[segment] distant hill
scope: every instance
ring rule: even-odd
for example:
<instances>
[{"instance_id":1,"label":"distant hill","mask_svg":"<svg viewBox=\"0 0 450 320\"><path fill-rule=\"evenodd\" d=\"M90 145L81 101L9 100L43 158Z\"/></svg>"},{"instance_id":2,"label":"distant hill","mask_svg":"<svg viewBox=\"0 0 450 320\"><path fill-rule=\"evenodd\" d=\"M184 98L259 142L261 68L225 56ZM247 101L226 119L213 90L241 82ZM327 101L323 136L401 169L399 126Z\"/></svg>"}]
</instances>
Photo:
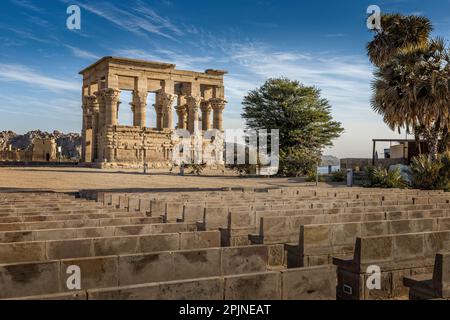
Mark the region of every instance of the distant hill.
<instances>
[{"instance_id":1,"label":"distant hill","mask_svg":"<svg viewBox=\"0 0 450 320\"><path fill-rule=\"evenodd\" d=\"M62 154L64 158L81 158L81 148L82 139L80 134L72 133L65 134L59 131L55 131L51 133L38 130L34 130L22 135L17 134L12 131L4 131L0 132L0 150L7 149L10 144L13 149L27 150L33 146L33 141L37 138L54 138L58 146L61 146L62 150Z\"/></svg>"}]
</instances>

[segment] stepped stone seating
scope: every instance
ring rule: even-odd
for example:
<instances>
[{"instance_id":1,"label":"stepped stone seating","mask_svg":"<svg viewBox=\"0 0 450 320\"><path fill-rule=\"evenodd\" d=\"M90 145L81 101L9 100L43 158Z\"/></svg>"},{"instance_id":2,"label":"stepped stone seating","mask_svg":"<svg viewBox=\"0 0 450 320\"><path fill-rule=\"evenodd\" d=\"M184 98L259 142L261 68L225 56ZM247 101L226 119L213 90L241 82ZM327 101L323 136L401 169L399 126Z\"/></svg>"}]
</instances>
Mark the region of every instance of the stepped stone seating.
<instances>
[{"instance_id":1,"label":"stepped stone seating","mask_svg":"<svg viewBox=\"0 0 450 320\"><path fill-rule=\"evenodd\" d=\"M204 248L212 248L220 246L220 234L217 230L208 232L196 232L152 234L145 235L108 237L88 238L61 240L0 243L0 264L19 262L31 262L64 259L86 257L91 257L115 255L127 254L148 253L161 251L182 250Z\"/></svg>"},{"instance_id":2,"label":"stepped stone seating","mask_svg":"<svg viewBox=\"0 0 450 320\"><path fill-rule=\"evenodd\" d=\"M112 192L80 191L81 199L70 195L47 193L0 193L0 299L77 300L116 299L243 299L247 300L278 299L392 298L407 294L407 289L401 283L404 276L419 275L432 272L434 255L441 250L449 249L450 237L450 195L437 191L329 188L321 189L283 187L270 189L234 188L227 190L204 191ZM383 290L367 293L362 282L367 276L363 267L366 260L357 260L346 256L358 252L358 241L380 237L392 241L392 256L378 260L370 258L385 250L386 244L381 239L372 246L364 243L362 253L369 253L370 262L380 264L383 274ZM67 287L67 268L74 265L81 267L81 290L70 291ZM364 293L349 297L345 288ZM421 240L424 252L412 254L418 247Z\"/></svg>"},{"instance_id":3,"label":"stepped stone seating","mask_svg":"<svg viewBox=\"0 0 450 320\"><path fill-rule=\"evenodd\" d=\"M331 264L333 256L346 255L351 255L354 251L355 242L357 237L362 237L382 235L390 235L450 230L450 218L436 218L432 219L423 219L401 220L348 223L305 225L301 226L298 243L288 244L285 245L287 253L287 264L288 268L319 265L324 264Z\"/></svg>"},{"instance_id":4,"label":"stepped stone seating","mask_svg":"<svg viewBox=\"0 0 450 320\"><path fill-rule=\"evenodd\" d=\"M434 270L432 274L425 274L414 276L408 276L404 277L404 285L409 288L409 300L450 300L450 252L443 252L437 254L435 259Z\"/></svg>"},{"instance_id":5,"label":"stepped stone seating","mask_svg":"<svg viewBox=\"0 0 450 320\"><path fill-rule=\"evenodd\" d=\"M333 257L333 263L338 267L338 280L337 295L338 299L355 300L386 299L398 298L406 295L407 291L403 284L403 276L416 275L433 272L435 256L438 252L448 249L450 244L450 231L434 231L436 232L415 233L396 235L388 235L357 238L353 257ZM374 265L380 267L382 272L381 279L381 290L369 290L366 286L366 282L369 277L366 273L369 267Z\"/></svg>"},{"instance_id":6,"label":"stepped stone seating","mask_svg":"<svg viewBox=\"0 0 450 320\"><path fill-rule=\"evenodd\" d=\"M149 217L144 218L138 217L140 218L108 218L94 219L68 220L56 221L34 222L10 223L0 223L0 232L7 231L30 230L54 229L69 228L81 228L90 227L113 226L125 225L144 224L155 224L163 222L161 218L157 218Z\"/></svg>"},{"instance_id":7,"label":"stepped stone seating","mask_svg":"<svg viewBox=\"0 0 450 320\"><path fill-rule=\"evenodd\" d=\"M97 227L74 228L52 229L33 230L21 231L12 231L0 232L0 242L12 242L35 241L41 241L61 239L73 239L91 237L105 237L118 236L141 235L185 232L192 231L196 231L195 226L179 223L171 224L167 223L155 224L120 225Z\"/></svg>"},{"instance_id":8,"label":"stepped stone seating","mask_svg":"<svg viewBox=\"0 0 450 320\"><path fill-rule=\"evenodd\" d=\"M279 271L268 271L255 273L174 281L166 282L145 283L137 285L120 286L67 293L51 294L21 298L27 300L174 300L178 299L195 300L317 300L334 300L336 287L335 282L335 269L331 266L323 266L310 268L294 269Z\"/></svg>"},{"instance_id":9,"label":"stepped stone seating","mask_svg":"<svg viewBox=\"0 0 450 320\"><path fill-rule=\"evenodd\" d=\"M299 234L301 225L318 224L324 224L344 222L350 223L355 222L371 221L392 220L417 219L440 217L446 217L450 215L450 210L444 209L406 210L413 208L407 205L404 211L387 211L390 209L402 209L402 205L398 207L386 208L366 207L372 209L367 212L357 213L342 213L328 214L318 213L309 215L275 216L268 215L260 217L260 223L256 226L260 234L249 234L250 243L261 244L289 243L297 241ZM421 205L413 207L425 208ZM376 213L375 210L381 210Z\"/></svg>"},{"instance_id":10,"label":"stepped stone seating","mask_svg":"<svg viewBox=\"0 0 450 320\"><path fill-rule=\"evenodd\" d=\"M66 270L69 266L77 265L84 271L81 280L82 288L86 289L114 287L120 285L124 286L144 283L180 280L262 272L267 270L268 252L266 246L250 246L248 247L220 248L213 248L184 251L166 251L157 253L80 258L60 260L50 260L42 262L33 262L4 264L0 265L0 287L4 288L0 293L0 298L10 298L29 295L36 295L48 293L61 293L68 290L65 286L67 278Z\"/></svg>"}]
</instances>

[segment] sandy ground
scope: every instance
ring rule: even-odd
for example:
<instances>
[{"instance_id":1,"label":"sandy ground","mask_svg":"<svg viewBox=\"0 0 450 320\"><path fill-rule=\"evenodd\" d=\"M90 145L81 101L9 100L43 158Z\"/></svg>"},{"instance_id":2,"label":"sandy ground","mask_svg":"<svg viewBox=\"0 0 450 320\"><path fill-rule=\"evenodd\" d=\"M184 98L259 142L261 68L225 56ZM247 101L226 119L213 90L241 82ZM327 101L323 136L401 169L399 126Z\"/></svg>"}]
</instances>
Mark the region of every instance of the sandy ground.
<instances>
[{"instance_id":1,"label":"sandy ground","mask_svg":"<svg viewBox=\"0 0 450 320\"><path fill-rule=\"evenodd\" d=\"M73 192L81 190L107 190L148 191L159 189L177 189L239 187L263 187L312 185L310 184L301 184L297 179L279 178L249 178L229 177L181 176L161 170L154 170L145 175L140 170L104 170L85 168L61 167L2 167L0 171L0 191L14 191L48 190L60 192Z\"/></svg>"}]
</instances>

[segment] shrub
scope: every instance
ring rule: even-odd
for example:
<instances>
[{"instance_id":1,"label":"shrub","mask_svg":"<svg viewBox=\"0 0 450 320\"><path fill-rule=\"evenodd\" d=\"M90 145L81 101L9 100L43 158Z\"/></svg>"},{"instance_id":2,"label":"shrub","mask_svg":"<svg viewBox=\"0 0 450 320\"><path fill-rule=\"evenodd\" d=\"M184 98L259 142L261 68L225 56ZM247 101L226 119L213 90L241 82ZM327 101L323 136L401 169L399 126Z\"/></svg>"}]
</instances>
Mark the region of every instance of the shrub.
<instances>
[{"instance_id":1,"label":"shrub","mask_svg":"<svg viewBox=\"0 0 450 320\"><path fill-rule=\"evenodd\" d=\"M308 182L316 182L317 176L315 171L310 171L307 173L306 180ZM323 182L325 181L324 177L319 174L318 179L319 182Z\"/></svg>"},{"instance_id":2,"label":"shrub","mask_svg":"<svg viewBox=\"0 0 450 320\"><path fill-rule=\"evenodd\" d=\"M446 153L439 155L434 161L428 155L422 155L415 157L412 161L411 166L413 186L416 188L426 190L448 190L450 182L450 153Z\"/></svg>"},{"instance_id":3,"label":"shrub","mask_svg":"<svg viewBox=\"0 0 450 320\"><path fill-rule=\"evenodd\" d=\"M205 168L206 168L206 164L190 164L185 166L186 169L190 169L192 170L190 174L194 174L200 176Z\"/></svg>"},{"instance_id":4,"label":"shrub","mask_svg":"<svg viewBox=\"0 0 450 320\"><path fill-rule=\"evenodd\" d=\"M366 170L367 180L368 182L367 187L386 188L398 188L403 189L408 187L407 183L402 176L400 169L392 171L388 171L387 169L376 167L367 167Z\"/></svg>"},{"instance_id":5,"label":"shrub","mask_svg":"<svg viewBox=\"0 0 450 320\"><path fill-rule=\"evenodd\" d=\"M295 177L307 175L312 172L316 169L317 165L320 161L320 155L316 154L311 151L304 148L290 148L286 151L280 149L280 170L282 174L286 176Z\"/></svg>"},{"instance_id":6,"label":"shrub","mask_svg":"<svg viewBox=\"0 0 450 320\"><path fill-rule=\"evenodd\" d=\"M331 177L331 181L334 182L344 182L346 179L346 172L340 170L338 171L332 172Z\"/></svg>"},{"instance_id":7,"label":"shrub","mask_svg":"<svg viewBox=\"0 0 450 320\"><path fill-rule=\"evenodd\" d=\"M237 165L236 164L232 165L226 166L230 169L234 170L238 175L242 177L245 176L255 174L257 173L257 165L253 164L247 164Z\"/></svg>"}]
</instances>

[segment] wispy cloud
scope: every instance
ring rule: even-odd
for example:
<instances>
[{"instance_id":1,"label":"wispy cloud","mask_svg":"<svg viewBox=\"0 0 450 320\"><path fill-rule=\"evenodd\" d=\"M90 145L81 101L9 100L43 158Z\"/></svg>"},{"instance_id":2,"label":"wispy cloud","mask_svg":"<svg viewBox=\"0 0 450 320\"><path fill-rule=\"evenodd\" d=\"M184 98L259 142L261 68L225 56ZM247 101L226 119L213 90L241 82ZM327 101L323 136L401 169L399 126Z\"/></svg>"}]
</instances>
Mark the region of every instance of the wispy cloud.
<instances>
[{"instance_id":1,"label":"wispy cloud","mask_svg":"<svg viewBox=\"0 0 450 320\"><path fill-rule=\"evenodd\" d=\"M72 53L75 56L79 58L90 60L97 60L101 57L89 51L78 48L73 46L67 45L65 45Z\"/></svg>"},{"instance_id":2,"label":"wispy cloud","mask_svg":"<svg viewBox=\"0 0 450 320\"><path fill-rule=\"evenodd\" d=\"M45 12L45 10L32 3L31 1L27 0L10 0L11 2L15 4L15 5L28 10L40 13Z\"/></svg>"},{"instance_id":3,"label":"wispy cloud","mask_svg":"<svg viewBox=\"0 0 450 320\"><path fill-rule=\"evenodd\" d=\"M45 38L41 36L37 35L33 32L29 30L24 28L22 29L14 28L0 23L0 29L3 29L12 34L16 35L20 38L26 40L30 40L41 43L45 44L49 44L53 45L57 44L53 36L52 36Z\"/></svg>"},{"instance_id":4,"label":"wispy cloud","mask_svg":"<svg viewBox=\"0 0 450 320\"><path fill-rule=\"evenodd\" d=\"M326 37L329 38L341 38L346 36L345 34L341 33L334 33L330 34L327 34Z\"/></svg>"},{"instance_id":5,"label":"wispy cloud","mask_svg":"<svg viewBox=\"0 0 450 320\"><path fill-rule=\"evenodd\" d=\"M56 79L42 74L27 67L23 65L11 64L0 64L0 81L7 82L20 82L20 83L35 87L42 88L53 91L75 91L79 90L80 86L78 83L64 80Z\"/></svg>"},{"instance_id":6,"label":"wispy cloud","mask_svg":"<svg viewBox=\"0 0 450 320\"><path fill-rule=\"evenodd\" d=\"M207 66L207 65L212 63L215 59L211 56L204 56L200 55L196 56L191 55L182 53L176 50L160 49L155 49L147 51L138 49L121 49L114 51L114 55L146 60L159 61L166 61L177 64L177 68L184 69L197 69L201 65Z\"/></svg>"},{"instance_id":7,"label":"wispy cloud","mask_svg":"<svg viewBox=\"0 0 450 320\"><path fill-rule=\"evenodd\" d=\"M94 1L96 2L78 1L73 2L91 13L103 18L120 28L141 36L146 36L150 34L155 34L169 39L176 40L176 37L184 34L180 28L179 28L167 18L161 16L148 5L142 1L139 0L127 1L127 8L125 9L106 1ZM66 3L69 3L69 0L61 0Z\"/></svg>"},{"instance_id":8,"label":"wispy cloud","mask_svg":"<svg viewBox=\"0 0 450 320\"><path fill-rule=\"evenodd\" d=\"M372 69L364 57L352 56L342 56L327 54L316 54L277 50L262 44L235 44L227 52L231 63L235 65L241 76L236 78L233 73L226 79L230 79L227 92L232 93L237 100L248 88L252 89L264 82L267 78L280 77L282 76L297 80L307 85L312 85L322 89L324 97L330 100L342 114L350 111L359 110L367 106L370 96L370 82L372 78Z\"/></svg>"}]
</instances>

